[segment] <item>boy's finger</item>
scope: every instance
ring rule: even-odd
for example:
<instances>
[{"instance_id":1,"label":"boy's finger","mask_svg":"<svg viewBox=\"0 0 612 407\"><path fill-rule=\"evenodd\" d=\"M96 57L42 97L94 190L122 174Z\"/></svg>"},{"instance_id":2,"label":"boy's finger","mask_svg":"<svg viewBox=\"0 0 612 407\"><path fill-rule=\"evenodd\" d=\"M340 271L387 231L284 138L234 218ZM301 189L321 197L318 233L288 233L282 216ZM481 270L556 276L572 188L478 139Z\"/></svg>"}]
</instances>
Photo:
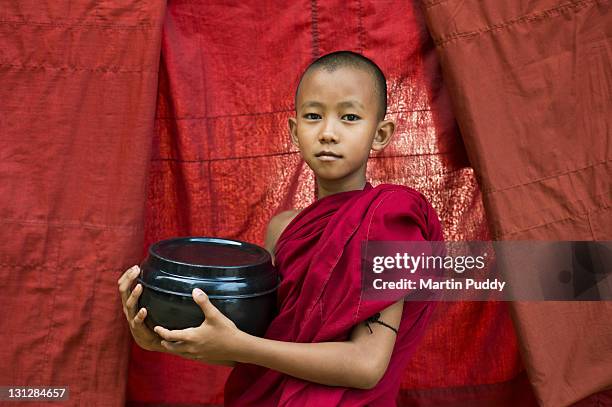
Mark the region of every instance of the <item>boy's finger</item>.
<instances>
[{"instance_id":1,"label":"boy's finger","mask_svg":"<svg viewBox=\"0 0 612 407\"><path fill-rule=\"evenodd\" d=\"M118 280L118 285L120 285L126 280L130 280L130 277L137 273L136 272L135 270L139 270L139 268L136 264L125 271Z\"/></svg>"},{"instance_id":2,"label":"boy's finger","mask_svg":"<svg viewBox=\"0 0 612 407\"><path fill-rule=\"evenodd\" d=\"M193 290L192 295L194 300L200 307L205 316L205 318L211 321L217 317L221 313L211 302L209 298L203 291L198 288Z\"/></svg>"},{"instance_id":3,"label":"boy's finger","mask_svg":"<svg viewBox=\"0 0 612 407\"><path fill-rule=\"evenodd\" d=\"M137 284L131 293L125 304L126 304L126 308L130 311L130 315L133 316L132 314L134 313L136 304L138 299L140 296L142 292L142 286L141 284Z\"/></svg>"},{"instance_id":4,"label":"boy's finger","mask_svg":"<svg viewBox=\"0 0 612 407\"><path fill-rule=\"evenodd\" d=\"M187 356L188 352L186 352L186 346L184 343L180 342L173 342L165 340L161 340L161 345L170 352L178 354L185 357Z\"/></svg>"},{"instance_id":5,"label":"boy's finger","mask_svg":"<svg viewBox=\"0 0 612 407\"><path fill-rule=\"evenodd\" d=\"M155 326L154 330L159 336L168 341L174 342L179 341L186 340L185 335L183 332L179 331L171 331L160 326Z\"/></svg>"},{"instance_id":6,"label":"boy's finger","mask_svg":"<svg viewBox=\"0 0 612 407\"><path fill-rule=\"evenodd\" d=\"M131 293L129 289L131 285L133 280L138 276L140 270L139 270L138 266L135 266L126 272L127 277L119 280L119 289L122 299L122 301L125 305Z\"/></svg>"},{"instance_id":7,"label":"boy's finger","mask_svg":"<svg viewBox=\"0 0 612 407\"><path fill-rule=\"evenodd\" d=\"M141 308L135 315L133 319L134 324L138 326L143 324L147 314L147 312L145 308Z\"/></svg>"}]
</instances>

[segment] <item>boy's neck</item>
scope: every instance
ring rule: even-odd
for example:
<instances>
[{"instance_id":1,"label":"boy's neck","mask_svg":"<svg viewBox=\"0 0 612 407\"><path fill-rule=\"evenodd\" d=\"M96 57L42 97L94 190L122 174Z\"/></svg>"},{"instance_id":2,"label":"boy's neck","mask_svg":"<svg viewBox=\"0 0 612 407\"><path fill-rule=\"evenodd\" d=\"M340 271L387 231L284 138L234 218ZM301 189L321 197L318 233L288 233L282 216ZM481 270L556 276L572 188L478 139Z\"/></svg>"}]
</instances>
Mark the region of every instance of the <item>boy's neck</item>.
<instances>
[{"instance_id":1,"label":"boy's neck","mask_svg":"<svg viewBox=\"0 0 612 407\"><path fill-rule=\"evenodd\" d=\"M363 190L366 184L366 180L365 177L360 178L353 180L340 182L335 180L334 181L322 180L317 177L317 199L323 198L327 196L342 192L357 190Z\"/></svg>"}]
</instances>

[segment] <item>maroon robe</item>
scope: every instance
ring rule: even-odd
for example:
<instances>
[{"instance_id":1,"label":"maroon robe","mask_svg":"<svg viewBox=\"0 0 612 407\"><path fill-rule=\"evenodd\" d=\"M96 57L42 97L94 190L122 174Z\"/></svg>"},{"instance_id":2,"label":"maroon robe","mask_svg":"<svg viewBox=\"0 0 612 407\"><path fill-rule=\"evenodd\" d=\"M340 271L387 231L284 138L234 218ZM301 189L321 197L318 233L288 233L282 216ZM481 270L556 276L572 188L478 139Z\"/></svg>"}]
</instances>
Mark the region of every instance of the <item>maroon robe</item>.
<instances>
[{"instance_id":1,"label":"maroon robe","mask_svg":"<svg viewBox=\"0 0 612 407\"><path fill-rule=\"evenodd\" d=\"M436 213L421 194L407 187L385 184L374 188L368 183L363 190L342 192L322 198L305 209L285 228L276 245L276 264L283 280L278 290L279 315L274 319L266 333L265 338L283 341L310 343L348 340L353 327L391 305L392 301L362 301L360 257L361 243L366 240L399 241L442 240L441 227ZM393 406L398 392L403 371L424 331L433 307L433 303L406 301L394 349L386 373L374 388L366 390L328 386L302 380L259 366L247 364L237 364L228 379L225 389L225 402L227 406L262 405L301 406L354 406L367 404L371 406Z\"/></svg>"}]
</instances>

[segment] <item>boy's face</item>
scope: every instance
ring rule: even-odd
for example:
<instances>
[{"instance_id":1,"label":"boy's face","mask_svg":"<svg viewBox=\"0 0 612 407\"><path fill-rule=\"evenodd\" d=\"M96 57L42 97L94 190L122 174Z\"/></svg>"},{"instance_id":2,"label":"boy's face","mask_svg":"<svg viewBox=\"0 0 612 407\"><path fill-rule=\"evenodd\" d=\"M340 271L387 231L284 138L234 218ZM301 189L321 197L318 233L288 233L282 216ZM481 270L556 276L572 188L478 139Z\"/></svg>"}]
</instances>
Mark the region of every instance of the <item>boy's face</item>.
<instances>
[{"instance_id":1,"label":"boy's face","mask_svg":"<svg viewBox=\"0 0 612 407\"><path fill-rule=\"evenodd\" d=\"M374 89L374 79L365 71L350 67L342 67L331 72L317 67L306 73L302 80L296 100L296 118L289 121L292 140L299 149L304 159L320 180L346 181L350 183L359 179L365 180L366 163L371 149L382 150L388 143L394 128L393 122L378 121L378 102Z\"/></svg>"}]
</instances>

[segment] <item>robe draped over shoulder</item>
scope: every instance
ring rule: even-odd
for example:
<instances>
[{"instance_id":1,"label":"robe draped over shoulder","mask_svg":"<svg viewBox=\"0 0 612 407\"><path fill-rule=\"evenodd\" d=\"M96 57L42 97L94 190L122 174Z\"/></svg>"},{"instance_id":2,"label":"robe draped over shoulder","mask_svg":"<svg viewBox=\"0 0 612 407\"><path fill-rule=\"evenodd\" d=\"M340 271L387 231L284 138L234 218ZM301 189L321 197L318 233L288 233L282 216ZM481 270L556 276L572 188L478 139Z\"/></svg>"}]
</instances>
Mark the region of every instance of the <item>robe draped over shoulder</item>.
<instances>
[{"instance_id":1,"label":"robe draped over shoulder","mask_svg":"<svg viewBox=\"0 0 612 407\"><path fill-rule=\"evenodd\" d=\"M362 301L361 278L361 243L368 240L391 241L439 241L443 239L440 223L435 212L423 196L415 190L402 186L385 184L375 187L368 184L363 190L341 192L318 200L298 214L283 231L277 243L275 253L276 265L282 278L277 297L279 313L268 328L265 337L272 340L309 343L348 340L353 327L391 305L392 301ZM230 406L302 406L306 405L325 406L383 406L394 405L404 369L423 333L434 305L428 302L405 302L398 335L387 371L375 387L367 390L328 386L302 380L260 366L238 363L229 376L225 389L225 405Z\"/></svg>"}]
</instances>

